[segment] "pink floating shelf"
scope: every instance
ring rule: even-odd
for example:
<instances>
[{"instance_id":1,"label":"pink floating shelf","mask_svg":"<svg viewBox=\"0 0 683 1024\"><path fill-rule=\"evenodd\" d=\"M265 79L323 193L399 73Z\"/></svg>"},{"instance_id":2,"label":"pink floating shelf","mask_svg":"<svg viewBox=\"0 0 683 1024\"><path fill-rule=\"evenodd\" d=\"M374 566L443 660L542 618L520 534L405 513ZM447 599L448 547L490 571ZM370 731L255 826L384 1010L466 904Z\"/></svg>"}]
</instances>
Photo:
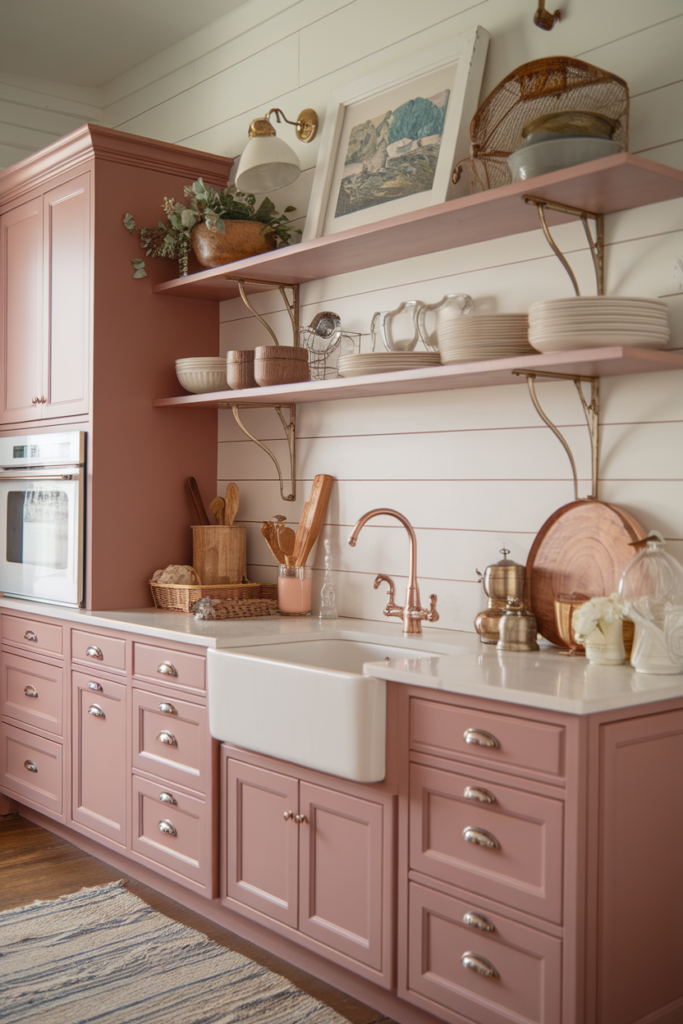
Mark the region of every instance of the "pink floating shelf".
<instances>
[{"instance_id":1,"label":"pink floating shelf","mask_svg":"<svg viewBox=\"0 0 683 1024\"><path fill-rule=\"evenodd\" d=\"M238 296L237 282L226 279L226 274L241 276L263 284L248 284L247 291L271 290L277 284L298 284L439 251L539 229L537 211L522 200L528 194L595 213L609 214L683 196L683 171L627 153L622 153L486 192L468 196L363 227L286 247L263 255L153 286L154 293L220 301ZM569 215L549 211L546 218L551 226L573 220Z\"/></svg>"},{"instance_id":2,"label":"pink floating shelf","mask_svg":"<svg viewBox=\"0 0 683 1024\"><path fill-rule=\"evenodd\" d=\"M414 370L280 386L157 399L152 404L158 407L216 408L232 403L248 406L303 403L455 389L525 383L525 377L512 374L514 370L534 370L552 373L601 377L683 369L683 350L663 351L615 346L609 348L580 350L455 364Z\"/></svg>"}]
</instances>

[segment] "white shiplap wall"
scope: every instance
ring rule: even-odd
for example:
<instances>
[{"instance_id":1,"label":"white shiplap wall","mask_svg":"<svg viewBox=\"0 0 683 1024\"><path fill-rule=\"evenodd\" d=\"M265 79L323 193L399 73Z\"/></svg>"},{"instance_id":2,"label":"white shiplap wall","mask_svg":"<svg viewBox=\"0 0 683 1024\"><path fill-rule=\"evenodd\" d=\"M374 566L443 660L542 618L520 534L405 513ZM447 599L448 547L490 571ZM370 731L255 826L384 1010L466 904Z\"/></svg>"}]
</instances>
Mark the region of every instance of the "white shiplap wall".
<instances>
[{"instance_id":1,"label":"white shiplap wall","mask_svg":"<svg viewBox=\"0 0 683 1024\"><path fill-rule=\"evenodd\" d=\"M378 571L406 577L407 545L403 528L382 519L366 528L354 550L345 545L351 526L362 513L381 504L406 513L418 532L418 569L423 593L438 592L442 627L470 630L484 599L474 571L497 559L504 543L521 563L544 519L573 496L566 456L533 410L523 385L299 406L298 493L296 503L282 503L268 457L240 434L226 411L219 421L219 488L235 479L242 492L241 516L249 525L249 560L252 579L273 580L274 569L258 528L262 519L281 511L295 524L315 473L327 472L336 478L324 535L331 538L340 613L380 619L385 596L371 588ZM683 168L683 85L680 72L683 14L680 0L576 0L563 4L563 21L548 34L533 26L530 0L322 0L254 0L102 89L103 124L227 155L241 152L250 119L277 104L291 117L308 105L324 112L330 90L459 31L481 23L492 35L482 97L513 68L529 60L558 53L580 57L625 77L631 88L631 151ZM568 281L537 230L529 233L321 281L302 288L302 323L322 308L338 310L348 328L368 332L371 314L412 297L432 301L453 290L471 293L479 310L524 311L533 300L571 294ZM671 540L670 550L683 561L683 372L603 380L601 498L619 504ZM683 255L683 201L673 201L607 218L607 288L617 294L656 296L673 292L673 258ZM543 403L574 446L585 495L590 471L585 426L572 384L543 384ZM221 306L221 351L266 343L264 332L237 300ZM318 142L299 149L304 173L278 200L305 215L317 153ZM585 292L593 290L592 273L580 227L571 224L557 231L558 240L574 257ZM244 413L250 427L288 461L273 411ZM274 292L257 301L281 338L287 338L287 319ZM669 297L674 347L683 347L683 294ZM321 544L314 558L320 580Z\"/></svg>"}]
</instances>

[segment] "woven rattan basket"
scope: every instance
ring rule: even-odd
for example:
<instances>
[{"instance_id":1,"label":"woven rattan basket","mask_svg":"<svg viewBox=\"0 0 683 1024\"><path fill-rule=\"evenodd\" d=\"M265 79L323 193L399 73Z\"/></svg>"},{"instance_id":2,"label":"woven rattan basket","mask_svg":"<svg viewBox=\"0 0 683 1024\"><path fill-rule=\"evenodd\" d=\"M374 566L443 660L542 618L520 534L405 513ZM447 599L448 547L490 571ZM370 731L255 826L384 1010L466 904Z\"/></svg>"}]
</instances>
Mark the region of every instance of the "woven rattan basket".
<instances>
[{"instance_id":1,"label":"woven rattan basket","mask_svg":"<svg viewBox=\"0 0 683 1024\"><path fill-rule=\"evenodd\" d=\"M150 581L155 607L187 613L191 613L192 605L202 597L208 597L219 602L214 608L217 618L246 618L278 615L277 584L266 584L252 583L217 585L187 585L154 583Z\"/></svg>"}]
</instances>

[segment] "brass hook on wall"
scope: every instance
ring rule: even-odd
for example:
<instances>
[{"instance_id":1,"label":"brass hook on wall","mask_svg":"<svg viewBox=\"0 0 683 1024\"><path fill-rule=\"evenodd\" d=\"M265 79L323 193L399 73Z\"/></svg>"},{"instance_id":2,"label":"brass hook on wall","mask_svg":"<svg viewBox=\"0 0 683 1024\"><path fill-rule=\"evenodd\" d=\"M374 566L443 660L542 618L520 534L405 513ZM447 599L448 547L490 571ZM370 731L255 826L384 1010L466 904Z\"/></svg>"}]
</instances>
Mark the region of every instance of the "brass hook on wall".
<instances>
[{"instance_id":1,"label":"brass hook on wall","mask_svg":"<svg viewBox=\"0 0 683 1024\"><path fill-rule=\"evenodd\" d=\"M533 21L536 26L549 32L554 26L556 22L561 20L561 10L557 9L553 14L546 10L545 5L545 0L539 0L539 5L533 17Z\"/></svg>"}]
</instances>

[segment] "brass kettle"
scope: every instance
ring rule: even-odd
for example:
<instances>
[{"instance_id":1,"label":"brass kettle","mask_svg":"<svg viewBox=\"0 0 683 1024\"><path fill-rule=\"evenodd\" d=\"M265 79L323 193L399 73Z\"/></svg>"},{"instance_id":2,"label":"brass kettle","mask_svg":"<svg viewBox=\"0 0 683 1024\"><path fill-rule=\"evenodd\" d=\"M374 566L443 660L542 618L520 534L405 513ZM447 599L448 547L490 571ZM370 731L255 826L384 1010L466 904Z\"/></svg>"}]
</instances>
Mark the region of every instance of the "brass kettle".
<instances>
[{"instance_id":1,"label":"brass kettle","mask_svg":"<svg viewBox=\"0 0 683 1024\"><path fill-rule=\"evenodd\" d=\"M483 575L476 570L482 581L485 593L489 599L487 609L479 613L474 621L475 628L483 643L496 644L499 638L499 627L501 618L505 613L508 597L523 598L525 581L525 567L507 559L508 549L504 548L499 551L503 555L503 559L487 567Z\"/></svg>"},{"instance_id":2,"label":"brass kettle","mask_svg":"<svg viewBox=\"0 0 683 1024\"><path fill-rule=\"evenodd\" d=\"M535 617L525 606L521 598L509 597L507 601L505 610L500 620L499 637L496 647L501 651L509 651L526 652L540 650L536 639L537 635L537 623Z\"/></svg>"}]
</instances>

